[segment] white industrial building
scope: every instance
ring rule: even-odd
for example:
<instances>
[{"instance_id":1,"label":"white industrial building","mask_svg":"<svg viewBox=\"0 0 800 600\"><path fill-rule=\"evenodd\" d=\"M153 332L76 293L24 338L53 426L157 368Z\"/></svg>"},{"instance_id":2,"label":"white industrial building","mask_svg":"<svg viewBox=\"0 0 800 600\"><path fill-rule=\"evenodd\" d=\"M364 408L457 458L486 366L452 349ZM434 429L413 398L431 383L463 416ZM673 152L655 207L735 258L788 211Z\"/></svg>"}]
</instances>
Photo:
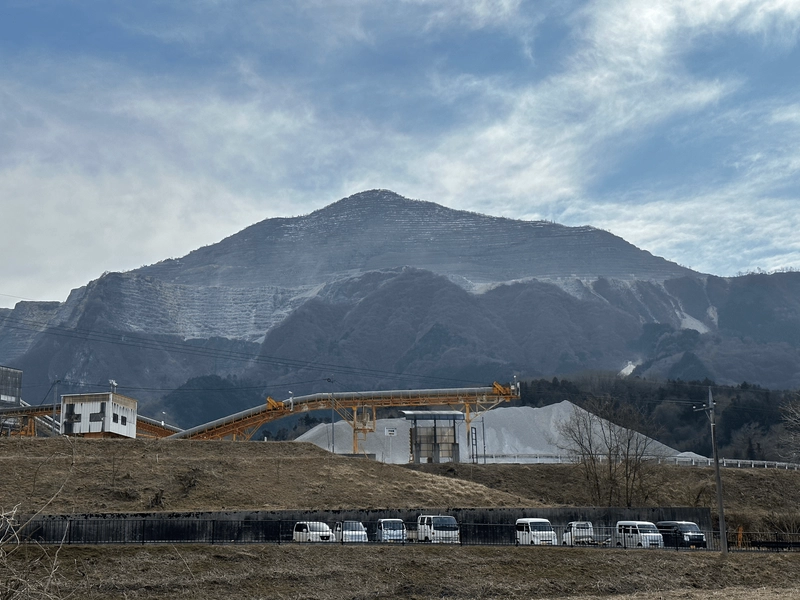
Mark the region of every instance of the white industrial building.
<instances>
[{"instance_id":1,"label":"white industrial building","mask_svg":"<svg viewBox=\"0 0 800 600\"><path fill-rule=\"evenodd\" d=\"M11 367L0 366L0 406L20 406L22 382L22 371Z\"/></svg>"},{"instance_id":2,"label":"white industrial building","mask_svg":"<svg viewBox=\"0 0 800 600\"><path fill-rule=\"evenodd\" d=\"M102 393L67 395L61 396L61 434L69 436L92 437L122 437L135 438L137 421L137 400L112 392Z\"/></svg>"}]
</instances>

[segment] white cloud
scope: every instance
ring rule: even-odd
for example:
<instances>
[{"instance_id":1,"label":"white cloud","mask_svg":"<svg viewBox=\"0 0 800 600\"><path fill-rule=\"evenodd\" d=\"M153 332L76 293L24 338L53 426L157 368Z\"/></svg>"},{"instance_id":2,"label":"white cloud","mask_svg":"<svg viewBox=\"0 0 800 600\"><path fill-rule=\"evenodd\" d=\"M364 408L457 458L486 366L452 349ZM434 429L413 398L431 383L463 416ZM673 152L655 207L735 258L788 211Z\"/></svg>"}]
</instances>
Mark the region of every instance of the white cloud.
<instances>
[{"instance_id":1,"label":"white cloud","mask_svg":"<svg viewBox=\"0 0 800 600\"><path fill-rule=\"evenodd\" d=\"M744 37L780 54L795 46L800 20L800 2L773 0L597 0L563 18L549 2L538 12L519 0L410 0L389 8L370 2L308 0L291 6L216 2L194 3L164 20L130 9L114 16L129 30L181 47L203 66L199 70L141 72L133 65L84 56L17 55L0 70L0 197L19 225L13 242L35 260L12 292L25 297L47 297L57 275L72 288L105 270L129 269L211 243L264 217L303 214L348 194L376 186L455 207L514 217L540 218L604 227L655 253L702 270L731 274L759 266L766 269L800 264L795 232L800 224L792 209L800 166L800 110L797 97L743 96L750 89L745 72L693 71L691 61L695 51ZM523 72L459 70L433 53L416 78L374 81L382 66L369 62L388 34L404 33L406 40L426 40L484 29L517 36L524 47L555 17L570 29L555 60L532 75ZM703 181L652 181L610 195L596 188L643 143L668 126L674 144L721 140L707 160L710 175ZM314 67L296 74L270 68L261 46L284 49L286 60ZM406 126L425 104L453 118L414 128ZM36 235L22 235L29 224L48 234L44 245ZM390 107L373 115L362 108L384 103ZM336 69L321 85L315 78L329 68ZM201 57L219 51L210 64Z\"/></svg>"},{"instance_id":2,"label":"white cloud","mask_svg":"<svg viewBox=\"0 0 800 600\"><path fill-rule=\"evenodd\" d=\"M505 92L506 113L444 137L433 153L419 157L417 169L426 174L420 178L436 186L437 195L448 201L471 196L477 203L493 196L519 200L527 197L531 203L559 203L584 195L588 187L612 163L655 126L676 115L694 114L716 103L737 88L737 83L698 80L686 74L674 58L679 38L676 21L666 5L602 3L583 16L591 21L585 26L583 47L569 61L567 69L542 81ZM453 96L452 88L462 85L465 94L474 90L475 82L468 80L440 86Z\"/></svg>"},{"instance_id":3,"label":"white cloud","mask_svg":"<svg viewBox=\"0 0 800 600\"><path fill-rule=\"evenodd\" d=\"M443 27L448 28L456 24L475 29L512 23L515 19L519 19L521 14L521 0L403 0L404 4L425 9L427 13L427 28Z\"/></svg>"}]
</instances>

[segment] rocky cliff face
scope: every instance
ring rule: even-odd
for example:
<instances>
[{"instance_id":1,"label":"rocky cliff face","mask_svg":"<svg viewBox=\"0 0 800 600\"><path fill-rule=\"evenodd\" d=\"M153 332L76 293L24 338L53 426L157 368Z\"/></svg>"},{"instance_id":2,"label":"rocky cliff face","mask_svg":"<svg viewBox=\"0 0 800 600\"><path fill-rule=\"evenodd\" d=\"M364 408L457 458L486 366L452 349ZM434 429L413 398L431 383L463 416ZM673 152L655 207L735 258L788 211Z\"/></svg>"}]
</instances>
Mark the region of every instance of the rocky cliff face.
<instances>
[{"instance_id":1,"label":"rocky cliff face","mask_svg":"<svg viewBox=\"0 0 800 600\"><path fill-rule=\"evenodd\" d=\"M88 391L114 378L133 396L153 400L192 377L210 374L245 377L278 391L290 385L295 393L326 390L336 381L336 390L410 386L441 387L519 376L557 375L588 369L620 370L631 362L646 377L712 378L727 383L749 382L778 387L800 386L800 275L791 273L726 279L702 275L640 250L612 234L589 227L571 228L544 222L523 222L452 210L380 190L358 194L303 217L265 220L214 245L136 271L108 274L73 292L64 303L20 303L14 310L0 312L0 363L23 368L25 386L45 386L58 377L69 391Z\"/></svg>"}]
</instances>

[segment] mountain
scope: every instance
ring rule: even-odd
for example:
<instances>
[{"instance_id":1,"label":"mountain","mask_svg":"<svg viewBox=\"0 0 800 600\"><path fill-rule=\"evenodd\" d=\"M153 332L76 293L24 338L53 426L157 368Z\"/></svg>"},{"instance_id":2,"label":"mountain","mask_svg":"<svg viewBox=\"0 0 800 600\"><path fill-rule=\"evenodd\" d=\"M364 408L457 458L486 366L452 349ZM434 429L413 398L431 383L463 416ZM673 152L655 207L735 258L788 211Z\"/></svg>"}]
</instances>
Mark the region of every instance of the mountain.
<instances>
[{"instance_id":1,"label":"mountain","mask_svg":"<svg viewBox=\"0 0 800 600\"><path fill-rule=\"evenodd\" d=\"M365 272L411 266L450 277L468 289L477 285L523 279L595 279L599 277L624 280L660 280L698 274L644 251L607 232L590 227L568 227L543 221L531 222L492 217L443 207L434 203L407 199L387 190L374 190L351 196L306 216L265 220L214 245L199 249L180 259L164 261L133 272L168 283L253 289L266 286L292 287L313 286Z\"/></svg>"},{"instance_id":2,"label":"mountain","mask_svg":"<svg viewBox=\"0 0 800 600\"><path fill-rule=\"evenodd\" d=\"M547 222L526 222L453 210L428 202L409 200L383 189L353 195L303 217L267 219L219 242L176 258L124 273L110 273L72 292L64 303L20 302L13 310L0 312L0 363L24 369L23 395L37 403L55 379L62 380L60 391L92 391L115 379L125 393L163 411L192 394L173 395L166 404L156 402L189 380L210 375L263 386L262 393L284 398L287 393L409 387L448 387L521 377L560 375L585 370L634 370L640 376L755 383L775 387L800 386L800 273L721 278L698 273L648 253L607 232L590 227L569 227ZM196 422L202 421L208 406L198 400ZM175 413L191 414L184 406Z\"/></svg>"}]
</instances>

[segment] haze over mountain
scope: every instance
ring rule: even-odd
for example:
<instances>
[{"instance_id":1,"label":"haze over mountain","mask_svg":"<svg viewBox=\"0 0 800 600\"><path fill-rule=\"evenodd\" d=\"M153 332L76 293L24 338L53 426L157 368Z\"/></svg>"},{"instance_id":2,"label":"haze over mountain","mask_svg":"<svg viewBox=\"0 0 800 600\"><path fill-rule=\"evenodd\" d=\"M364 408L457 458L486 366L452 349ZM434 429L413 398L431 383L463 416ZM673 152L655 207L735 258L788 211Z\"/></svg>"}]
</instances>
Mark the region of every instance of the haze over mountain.
<instances>
[{"instance_id":1,"label":"haze over mountain","mask_svg":"<svg viewBox=\"0 0 800 600\"><path fill-rule=\"evenodd\" d=\"M448 209L433 203L405 199L384 189L354 195L306 216L265 220L213 245L130 272L108 274L72 292L64 303L21 302L12 310L0 310L0 363L24 368L25 395L37 401L54 379L62 379L62 391L90 391L114 378L122 391L149 403L193 378L213 374L245 379L264 392L283 398L290 388L295 393L410 387L448 387L521 377L560 375L588 369L621 370L632 363L639 375L791 387L800 386L800 275L793 273L723 278L700 274L639 249L612 234L590 227L567 227L547 222L524 222Z\"/></svg>"}]
</instances>

